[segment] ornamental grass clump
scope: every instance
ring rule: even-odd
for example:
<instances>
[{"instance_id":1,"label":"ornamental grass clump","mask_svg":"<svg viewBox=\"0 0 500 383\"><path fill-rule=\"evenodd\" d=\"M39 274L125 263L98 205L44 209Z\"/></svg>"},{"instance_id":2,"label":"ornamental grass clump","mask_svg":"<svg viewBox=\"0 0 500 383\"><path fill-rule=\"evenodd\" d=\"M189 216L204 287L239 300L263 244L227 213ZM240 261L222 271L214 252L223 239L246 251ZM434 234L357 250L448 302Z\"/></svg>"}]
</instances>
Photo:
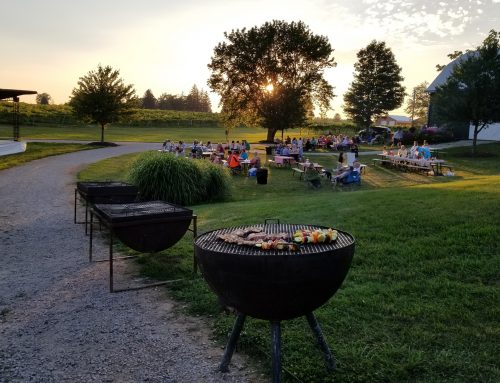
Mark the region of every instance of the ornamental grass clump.
<instances>
[{"instance_id":1,"label":"ornamental grass clump","mask_svg":"<svg viewBox=\"0 0 500 383\"><path fill-rule=\"evenodd\" d=\"M147 200L161 200L182 205L190 205L224 199L229 187L229 175L226 169L207 161L178 157L172 154L156 152L145 152L132 164L129 176L130 182L138 187L141 197Z\"/></svg>"}]
</instances>

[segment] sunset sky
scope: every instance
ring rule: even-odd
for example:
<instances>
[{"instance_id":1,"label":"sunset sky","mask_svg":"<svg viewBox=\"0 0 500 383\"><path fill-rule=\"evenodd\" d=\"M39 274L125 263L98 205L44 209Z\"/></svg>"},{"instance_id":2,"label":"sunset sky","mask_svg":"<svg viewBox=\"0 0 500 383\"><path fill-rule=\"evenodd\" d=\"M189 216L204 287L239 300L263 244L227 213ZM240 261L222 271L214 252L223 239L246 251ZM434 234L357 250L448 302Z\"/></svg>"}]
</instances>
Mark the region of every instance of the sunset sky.
<instances>
[{"instance_id":1,"label":"sunset sky","mask_svg":"<svg viewBox=\"0 0 500 383\"><path fill-rule=\"evenodd\" d=\"M342 96L352 80L356 53L374 39L385 42L391 48L402 71L407 92L423 81L431 82L437 74L435 64L448 64L447 54L458 50L473 49L482 43L490 29L500 30L500 0L463 0L441 1L403 0L204 0L152 0L132 1L88 0L84 1L52 0L39 1L31 0L10 1L0 0L2 12L0 27L1 54L0 75L0 88L26 89L49 93L55 103L67 102L79 78L100 64L119 69L121 76L127 84L133 84L139 97L149 88L156 97L165 92L172 94L188 93L193 84L208 91L207 81L209 74L207 67L215 46L224 39L223 33L233 29L250 28L270 20L304 21L314 33L327 36L333 48L337 67L327 70L326 77L338 95L333 102L333 113L342 113ZM34 97L24 95L20 101L34 102ZM211 94L213 109L217 108L218 98ZM404 114L400 109L395 114Z\"/></svg>"}]
</instances>

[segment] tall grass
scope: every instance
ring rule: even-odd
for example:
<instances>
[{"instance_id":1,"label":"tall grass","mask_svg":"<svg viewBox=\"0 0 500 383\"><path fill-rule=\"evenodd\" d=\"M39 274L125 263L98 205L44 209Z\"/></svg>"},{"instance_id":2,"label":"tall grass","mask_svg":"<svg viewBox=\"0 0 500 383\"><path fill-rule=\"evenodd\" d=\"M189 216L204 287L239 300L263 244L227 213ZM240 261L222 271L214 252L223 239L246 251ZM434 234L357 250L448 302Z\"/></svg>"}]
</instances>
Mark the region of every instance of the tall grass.
<instances>
[{"instance_id":1,"label":"tall grass","mask_svg":"<svg viewBox=\"0 0 500 383\"><path fill-rule=\"evenodd\" d=\"M128 180L138 188L142 198L153 200L163 200L182 205L194 205L199 203L223 200L229 188L229 175L226 169L206 161L177 157L172 154L152 151L143 153L132 164Z\"/></svg>"}]
</instances>

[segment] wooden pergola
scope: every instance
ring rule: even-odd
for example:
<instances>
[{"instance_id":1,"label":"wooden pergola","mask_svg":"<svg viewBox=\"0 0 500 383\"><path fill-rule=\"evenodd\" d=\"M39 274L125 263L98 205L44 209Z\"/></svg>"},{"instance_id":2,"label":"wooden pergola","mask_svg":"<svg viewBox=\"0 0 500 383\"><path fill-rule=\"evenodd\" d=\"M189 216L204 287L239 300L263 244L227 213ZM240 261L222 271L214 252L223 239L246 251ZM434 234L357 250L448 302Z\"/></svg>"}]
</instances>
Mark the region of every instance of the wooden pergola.
<instances>
[{"instance_id":1,"label":"wooden pergola","mask_svg":"<svg viewBox=\"0 0 500 383\"><path fill-rule=\"evenodd\" d=\"M33 94L37 94L37 91L26 90L8 89L4 89L0 88L0 100L8 99L12 99L13 103L13 137L14 141L18 141L19 139L19 96Z\"/></svg>"}]
</instances>

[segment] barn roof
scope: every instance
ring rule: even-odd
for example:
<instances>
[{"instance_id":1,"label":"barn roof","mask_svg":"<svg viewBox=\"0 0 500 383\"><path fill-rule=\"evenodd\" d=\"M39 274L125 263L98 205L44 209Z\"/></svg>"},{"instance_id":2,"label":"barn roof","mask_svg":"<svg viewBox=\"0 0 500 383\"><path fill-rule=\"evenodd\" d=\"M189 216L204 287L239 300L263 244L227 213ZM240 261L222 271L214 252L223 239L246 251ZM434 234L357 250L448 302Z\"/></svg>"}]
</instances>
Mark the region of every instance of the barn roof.
<instances>
[{"instance_id":1,"label":"barn roof","mask_svg":"<svg viewBox=\"0 0 500 383\"><path fill-rule=\"evenodd\" d=\"M443 85L451 74L455 66L459 63L468 59L472 55L477 53L470 51L463 54L455 59L445 66L439 74L428 87L426 90L429 93L434 93L437 87Z\"/></svg>"}]
</instances>

